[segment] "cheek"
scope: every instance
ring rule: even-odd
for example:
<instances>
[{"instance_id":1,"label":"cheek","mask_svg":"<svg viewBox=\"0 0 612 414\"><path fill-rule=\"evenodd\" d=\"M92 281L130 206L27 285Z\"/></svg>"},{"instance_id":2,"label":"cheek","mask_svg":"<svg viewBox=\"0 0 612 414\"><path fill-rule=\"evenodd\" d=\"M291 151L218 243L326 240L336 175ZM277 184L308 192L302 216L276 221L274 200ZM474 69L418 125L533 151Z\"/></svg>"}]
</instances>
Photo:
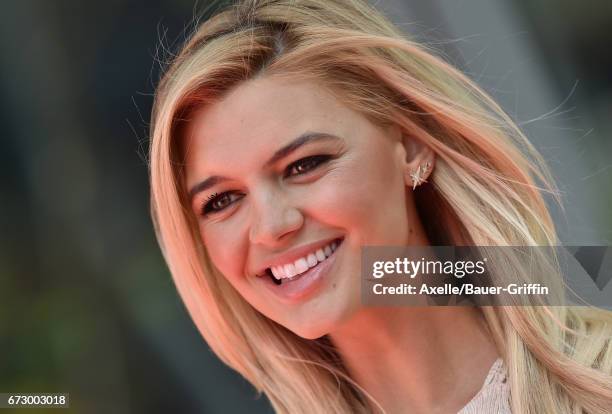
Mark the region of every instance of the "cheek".
<instances>
[{"instance_id":1,"label":"cheek","mask_svg":"<svg viewBox=\"0 0 612 414\"><path fill-rule=\"evenodd\" d=\"M326 222L346 230L353 234L354 242L360 244L384 244L401 243L405 241L408 220L406 212L406 189L404 185L402 173L395 168L393 163L377 159L363 159L366 157L345 164L331 171L313 201L317 204L312 208L318 211L319 218L325 218Z\"/></svg>"},{"instance_id":2,"label":"cheek","mask_svg":"<svg viewBox=\"0 0 612 414\"><path fill-rule=\"evenodd\" d=\"M245 255L243 246L238 233L217 223L209 225L206 229L201 229L200 233L203 241L211 260L221 273L227 277L233 284L243 279L244 259Z\"/></svg>"}]
</instances>

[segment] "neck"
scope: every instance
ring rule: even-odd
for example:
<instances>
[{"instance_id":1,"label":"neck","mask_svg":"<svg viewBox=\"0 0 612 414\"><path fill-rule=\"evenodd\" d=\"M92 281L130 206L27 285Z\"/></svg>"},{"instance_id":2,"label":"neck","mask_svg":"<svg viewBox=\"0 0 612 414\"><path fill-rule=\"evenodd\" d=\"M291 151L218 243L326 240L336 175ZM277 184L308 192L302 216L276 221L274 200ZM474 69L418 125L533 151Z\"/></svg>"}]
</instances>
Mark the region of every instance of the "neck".
<instances>
[{"instance_id":1,"label":"neck","mask_svg":"<svg viewBox=\"0 0 612 414\"><path fill-rule=\"evenodd\" d=\"M386 413L404 412L419 413L442 413L459 411L480 389L490 367L498 356L497 351L478 308L460 306L454 307L421 307L365 308L329 336L341 355L350 376L383 407Z\"/></svg>"}]
</instances>

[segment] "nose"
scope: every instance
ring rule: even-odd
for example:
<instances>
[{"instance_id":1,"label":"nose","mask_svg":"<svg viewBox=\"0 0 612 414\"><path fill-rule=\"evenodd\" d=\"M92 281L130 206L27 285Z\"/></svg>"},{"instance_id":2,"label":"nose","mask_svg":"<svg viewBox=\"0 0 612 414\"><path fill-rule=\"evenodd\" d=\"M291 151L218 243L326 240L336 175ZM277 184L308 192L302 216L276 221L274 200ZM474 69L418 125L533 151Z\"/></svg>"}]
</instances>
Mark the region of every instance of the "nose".
<instances>
[{"instance_id":1,"label":"nose","mask_svg":"<svg viewBox=\"0 0 612 414\"><path fill-rule=\"evenodd\" d=\"M251 225L249 233L250 243L255 244L274 246L302 227L304 220L303 215L290 199L284 195L279 191L271 191L267 190L258 194L252 194L252 201L253 211L251 217Z\"/></svg>"}]
</instances>

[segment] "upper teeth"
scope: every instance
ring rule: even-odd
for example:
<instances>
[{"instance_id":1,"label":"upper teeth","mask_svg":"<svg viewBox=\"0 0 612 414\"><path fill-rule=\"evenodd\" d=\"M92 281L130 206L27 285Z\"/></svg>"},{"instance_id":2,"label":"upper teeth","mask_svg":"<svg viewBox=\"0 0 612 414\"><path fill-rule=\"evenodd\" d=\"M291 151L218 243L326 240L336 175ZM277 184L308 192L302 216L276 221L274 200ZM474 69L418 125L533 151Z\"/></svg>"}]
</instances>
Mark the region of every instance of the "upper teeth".
<instances>
[{"instance_id":1,"label":"upper teeth","mask_svg":"<svg viewBox=\"0 0 612 414\"><path fill-rule=\"evenodd\" d=\"M277 280L291 278L306 271L311 268L317 265L318 263L323 261L328 257L336 250L338 243L335 241L321 248L320 248L304 257L298 259L293 262L288 264L271 267L272 273Z\"/></svg>"}]
</instances>

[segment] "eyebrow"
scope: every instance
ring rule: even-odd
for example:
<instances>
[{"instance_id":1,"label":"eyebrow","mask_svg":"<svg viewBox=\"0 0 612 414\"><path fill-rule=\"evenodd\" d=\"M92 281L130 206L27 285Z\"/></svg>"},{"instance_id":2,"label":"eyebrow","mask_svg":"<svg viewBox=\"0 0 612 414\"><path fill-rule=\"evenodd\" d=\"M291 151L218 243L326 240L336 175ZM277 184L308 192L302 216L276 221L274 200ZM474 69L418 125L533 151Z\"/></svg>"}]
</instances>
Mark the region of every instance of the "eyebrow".
<instances>
[{"instance_id":1,"label":"eyebrow","mask_svg":"<svg viewBox=\"0 0 612 414\"><path fill-rule=\"evenodd\" d=\"M299 148L309 143L330 140L342 139L332 134L320 132L305 132L289 143L276 151L268 161L264 165L265 169L273 164L288 156ZM190 189L189 194L190 201L198 193L205 191L217 184L229 180L229 178L222 176L214 175L196 184Z\"/></svg>"}]
</instances>

